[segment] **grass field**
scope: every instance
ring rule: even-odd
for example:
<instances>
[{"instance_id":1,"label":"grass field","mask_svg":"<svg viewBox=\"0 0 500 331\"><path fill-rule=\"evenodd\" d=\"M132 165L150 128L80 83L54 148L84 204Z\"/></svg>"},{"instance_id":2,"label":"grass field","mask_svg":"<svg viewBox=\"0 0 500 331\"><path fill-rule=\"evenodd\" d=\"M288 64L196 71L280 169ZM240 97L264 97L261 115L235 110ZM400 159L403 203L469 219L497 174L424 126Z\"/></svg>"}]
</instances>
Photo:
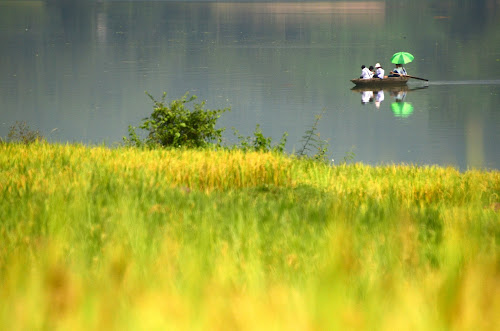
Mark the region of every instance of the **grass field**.
<instances>
[{"instance_id":1,"label":"grass field","mask_svg":"<svg viewBox=\"0 0 500 331\"><path fill-rule=\"evenodd\" d=\"M267 153L244 153L239 151L147 150L50 144L0 144L0 329L101 330L340 330L353 329L378 330L500 330L500 175L498 171L459 171L449 168L396 165L373 167L360 164L334 166Z\"/></svg>"}]
</instances>

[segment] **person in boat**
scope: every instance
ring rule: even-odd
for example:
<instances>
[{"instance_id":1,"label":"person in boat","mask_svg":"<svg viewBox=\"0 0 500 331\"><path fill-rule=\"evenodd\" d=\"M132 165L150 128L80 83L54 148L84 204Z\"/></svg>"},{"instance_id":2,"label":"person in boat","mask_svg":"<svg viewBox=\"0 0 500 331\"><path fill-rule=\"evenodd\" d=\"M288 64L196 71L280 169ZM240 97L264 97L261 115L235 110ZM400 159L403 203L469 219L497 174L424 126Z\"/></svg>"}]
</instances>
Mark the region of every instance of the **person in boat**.
<instances>
[{"instance_id":1,"label":"person in boat","mask_svg":"<svg viewBox=\"0 0 500 331\"><path fill-rule=\"evenodd\" d=\"M406 76L407 74L406 69L401 65L403 64L396 64L396 66L390 74L389 77L393 77Z\"/></svg>"},{"instance_id":2,"label":"person in boat","mask_svg":"<svg viewBox=\"0 0 500 331\"><path fill-rule=\"evenodd\" d=\"M374 78L375 78L375 70L373 66L371 66L370 65L369 70L371 73L371 77Z\"/></svg>"},{"instance_id":3,"label":"person in boat","mask_svg":"<svg viewBox=\"0 0 500 331\"><path fill-rule=\"evenodd\" d=\"M360 78L363 79L371 79L373 77L373 73L364 65L362 65L361 68L362 70Z\"/></svg>"},{"instance_id":4,"label":"person in boat","mask_svg":"<svg viewBox=\"0 0 500 331\"><path fill-rule=\"evenodd\" d=\"M384 74L385 72L381 65L379 64L381 63L376 63L375 68L376 68L375 77L382 79L384 78Z\"/></svg>"}]
</instances>

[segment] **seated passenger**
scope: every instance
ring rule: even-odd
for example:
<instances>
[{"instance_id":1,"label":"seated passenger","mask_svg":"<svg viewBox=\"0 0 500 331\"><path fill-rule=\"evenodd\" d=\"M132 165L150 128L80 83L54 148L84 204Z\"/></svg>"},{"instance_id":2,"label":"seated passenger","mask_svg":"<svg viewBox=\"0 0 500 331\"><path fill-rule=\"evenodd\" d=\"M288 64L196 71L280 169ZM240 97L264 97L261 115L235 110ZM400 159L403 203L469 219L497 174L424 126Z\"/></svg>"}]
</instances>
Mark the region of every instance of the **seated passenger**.
<instances>
[{"instance_id":1,"label":"seated passenger","mask_svg":"<svg viewBox=\"0 0 500 331\"><path fill-rule=\"evenodd\" d=\"M374 78L375 76L375 70L373 66L371 66L370 65L369 70L371 74L371 77Z\"/></svg>"},{"instance_id":2,"label":"seated passenger","mask_svg":"<svg viewBox=\"0 0 500 331\"><path fill-rule=\"evenodd\" d=\"M362 65L361 68L362 70L360 78L365 79L369 79L373 77L373 73L364 65Z\"/></svg>"},{"instance_id":3,"label":"seated passenger","mask_svg":"<svg viewBox=\"0 0 500 331\"><path fill-rule=\"evenodd\" d=\"M406 70L405 69L402 65L403 64L396 64L396 65L395 69L392 70L389 76L389 77L393 77L406 76L407 74Z\"/></svg>"},{"instance_id":4,"label":"seated passenger","mask_svg":"<svg viewBox=\"0 0 500 331\"><path fill-rule=\"evenodd\" d=\"M375 76L381 79L385 78L384 77L385 70L384 72L384 70L378 62L375 66L376 70L376 72Z\"/></svg>"}]
</instances>

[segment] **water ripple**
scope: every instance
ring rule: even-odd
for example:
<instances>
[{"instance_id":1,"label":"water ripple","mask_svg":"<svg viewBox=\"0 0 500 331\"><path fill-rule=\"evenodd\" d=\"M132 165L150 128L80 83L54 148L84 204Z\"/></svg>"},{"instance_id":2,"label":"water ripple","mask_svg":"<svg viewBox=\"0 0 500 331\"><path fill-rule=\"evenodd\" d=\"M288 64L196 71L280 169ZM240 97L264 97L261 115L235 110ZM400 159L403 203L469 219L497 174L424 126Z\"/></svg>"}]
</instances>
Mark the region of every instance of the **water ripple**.
<instances>
[{"instance_id":1,"label":"water ripple","mask_svg":"<svg viewBox=\"0 0 500 331\"><path fill-rule=\"evenodd\" d=\"M430 85L496 85L500 84L500 79L495 79L493 80L466 80L446 81L431 81L427 83Z\"/></svg>"}]
</instances>

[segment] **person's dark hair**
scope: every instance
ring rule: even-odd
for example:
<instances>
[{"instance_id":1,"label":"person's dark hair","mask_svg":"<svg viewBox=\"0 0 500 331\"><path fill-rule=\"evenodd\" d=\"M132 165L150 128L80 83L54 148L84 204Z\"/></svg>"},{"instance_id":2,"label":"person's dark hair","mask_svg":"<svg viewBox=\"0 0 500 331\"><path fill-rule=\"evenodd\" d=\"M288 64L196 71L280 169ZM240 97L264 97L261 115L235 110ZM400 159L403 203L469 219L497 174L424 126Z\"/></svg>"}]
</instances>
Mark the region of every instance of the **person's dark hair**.
<instances>
[{"instance_id":1,"label":"person's dark hair","mask_svg":"<svg viewBox=\"0 0 500 331\"><path fill-rule=\"evenodd\" d=\"M372 66L370 66L369 69L371 71L373 71L374 67Z\"/></svg>"},{"instance_id":2,"label":"person's dark hair","mask_svg":"<svg viewBox=\"0 0 500 331\"><path fill-rule=\"evenodd\" d=\"M365 65L363 65L362 64L361 69L364 69L365 67Z\"/></svg>"}]
</instances>

